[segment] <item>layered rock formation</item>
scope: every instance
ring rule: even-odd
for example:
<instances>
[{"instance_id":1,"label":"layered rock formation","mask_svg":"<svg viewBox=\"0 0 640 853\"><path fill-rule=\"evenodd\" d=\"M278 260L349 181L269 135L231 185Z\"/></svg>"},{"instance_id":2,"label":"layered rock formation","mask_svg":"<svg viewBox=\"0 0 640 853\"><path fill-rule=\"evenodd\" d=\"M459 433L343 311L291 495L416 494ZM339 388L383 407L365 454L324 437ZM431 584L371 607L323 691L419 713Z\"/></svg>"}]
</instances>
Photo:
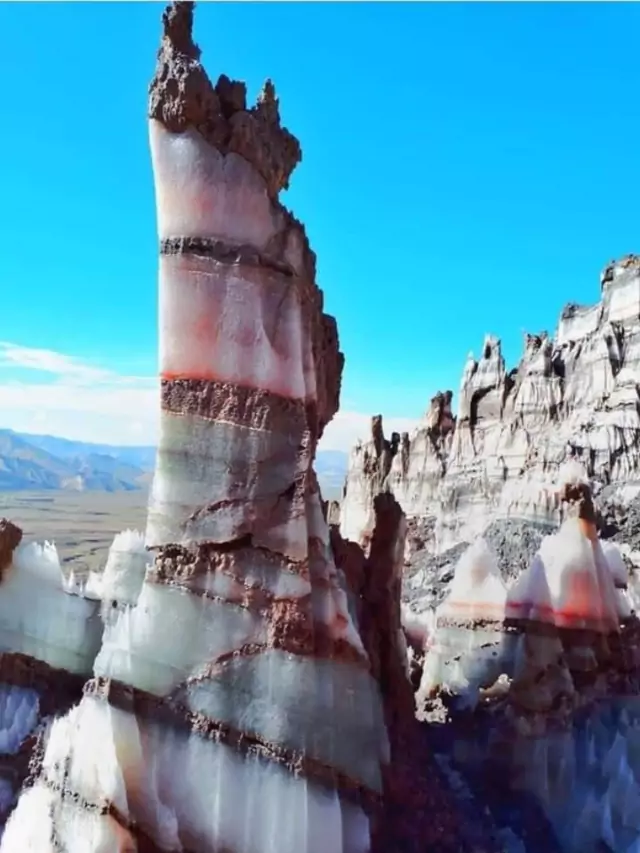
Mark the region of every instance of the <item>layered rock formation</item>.
<instances>
[{"instance_id":1,"label":"layered rock formation","mask_svg":"<svg viewBox=\"0 0 640 853\"><path fill-rule=\"evenodd\" d=\"M390 762L383 768L384 798L379 818L375 825L372 849L376 853L421 853L425 850L497 852L503 850L486 821L482 807L467 807L466 813L452 791L429 749L423 728L417 720L407 664L407 646L401 618L400 595L406 522L399 505L390 494L376 496L374 503L375 522L368 557L356 543L342 539L337 526L331 527L331 542L338 570L344 574L352 610L371 664L372 673L381 687L385 720L390 743Z\"/></svg>"},{"instance_id":2,"label":"layered rock formation","mask_svg":"<svg viewBox=\"0 0 640 853\"><path fill-rule=\"evenodd\" d=\"M638 850L640 790L638 690L640 686L640 624L623 592L629 578L620 553L611 543L604 548L596 535L596 517L590 487L578 465L563 468L560 496L568 515L557 533L546 537L528 569L505 586L490 550L481 539L461 557L449 594L437 610L433 632L427 647L419 703L428 719L443 701L449 708L449 755L475 787L481 785L485 802L497 815L501 810L527 850L556 849L569 853L588 853L605 850L618 852Z\"/></svg>"},{"instance_id":3,"label":"layered rock formation","mask_svg":"<svg viewBox=\"0 0 640 853\"><path fill-rule=\"evenodd\" d=\"M22 541L22 530L3 518L0 527L0 836L9 813L15 805L20 789L28 777L31 762L38 754L42 737L49 721L65 712L81 698L83 685L91 670L100 642L102 630L98 603L70 593L54 546L48 543L43 546Z\"/></svg>"},{"instance_id":4,"label":"layered rock formation","mask_svg":"<svg viewBox=\"0 0 640 853\"><path fill-rule=\"evenodd\" d=\"M435 534L439 551L480 534L493 518L510 517L548 524L559 522L561 502L557 494L557 471L567 459L577 457L584 463L596 487L627 487L626 498L637 492L640 481L640 423L638 389L640 362L640 257L628 256L608 266L601 277L601 300L592 307L569 305L562 313L554 339L544 335L526 335L523 357L515 370L507 371L498 339L487 336L479 360L469 356L462 375L456 420L451 413L451 393L436 395L416 434L385 441L379 416L375 420L371 440L357 445L352 451L341 512L341 527L345 537L364 542L370 534L373 496L382 489L391 490L409 516L435 516Z\"/></svg>"},{"instance_id":5,"label":"layered rock formation","mask_svg":"<svg viewBox=\"0 0 640 853\"><path fill-rule=\"evenodd\" d=\"M150 131L160 236L160 316L161 432L145 541L156 559L142 581L145 566L135 539L128 541L130 565L120 573L116 546L101 594L113 596L112 608L103 608L104 634L82 702L52 726L41 761L7 826L1 851L194 851L365 853L372 845L372 823L384 786L389 743L379 684L387 673L393 688L406 681L402 714L413 706L404 670L397 567L402 553L402 515L396 504L392 530L375 548L387 559L396 609L390 616L393 645L380 648L365 623L334 560L312 462L323 428L337 410L342 366L335 321L322 312L322 295L315 283L315 263L302 226L277 200L301 154L297 141L281 125L274 87L267 83L255 107L247 107L244 84L221 77L215 87L208 79L191 36L193 3L174 3L163 15L164 32L150 99Z\"/></svg>"}]
</instances>

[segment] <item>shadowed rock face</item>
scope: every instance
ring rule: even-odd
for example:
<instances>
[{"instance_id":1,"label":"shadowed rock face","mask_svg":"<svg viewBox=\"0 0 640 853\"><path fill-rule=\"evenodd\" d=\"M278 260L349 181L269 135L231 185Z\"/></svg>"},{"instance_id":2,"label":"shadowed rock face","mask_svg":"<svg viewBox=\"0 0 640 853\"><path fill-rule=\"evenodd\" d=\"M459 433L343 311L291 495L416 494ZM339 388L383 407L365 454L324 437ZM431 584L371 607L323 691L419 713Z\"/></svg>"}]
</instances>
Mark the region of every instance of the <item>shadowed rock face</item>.
<instances>
[{"instance_id":1,"label":"shadowed rock face","mask_svg":"<svg viewBox=\"0 0 640 853\"><path fill-rule=\"evenodd\" d=\"M0 521L0 576L10 565L15 550L21 542L23 534L21 529L3 517Z\"/></svg>"},{"instance_id":2,"label":"shadowed rock face","mask_svg":"<svg viewBox=\"0 0 640 853\"><path fill-rule=\"evenodd\" d=\"M399 505L391 494L381 494L374 501L375 520L368 555L355 543L342 539L337 526L331 527L331 542L338 568L344 573L351 603L370 662L373 675L381 687L385 720L389 737L391 761L383 770L384 796L380 816L375 825L371 848L374 853L421 853L425 850L451 851L480 850L488 853L502 849L493 837L480 809L472 808L465 814L441 773L427 744L425 731L415 718L415 705L407 670L407 646L401 623L400 596L406 521Z\"/></svg>"},{"instance_id":3,"label":"shadowed rock face","mask_svg":"<svg viewBox=\"0 0 640 853\"><path fill-rule=\"evenodd\" d=\"M507 371L497 337L486 337L479 360L470 355L463 370L456 423L450 410L451 392L436 396L415 435L397 444L390 460L375 451L381 439L358 445L352 452L341 512L342 533L355 541L364 541L370 532L372 497L382 489L392 490L408 516L434 516L438 549L442 550L480 534L493 518L512 517L544 524L559 522L561 502L556 489L556 473L563 462L574 455L584 463L597 488L606 487L630 497L640 486L640 421L637 375L640 364L640 258L631 255L609 265L603 274L601 299L594 307L568 306L561 315L555 337L526 334L523 356L516 370Z\"/></svg>"},{"instance_id":4,"label":"shadowed rock face","mask_svg":"<svg viewBox=\"0 0 640 853\"><path fill-rule=\"evenodd\" d=\"M640 624L632 609L634 593L629 587L629 573L616 546L599 540L590 485L575 464L560 491L568 516L557 532L543 539L537 554L522 574L505 585L495 556L484 539L477 539L459 560L448 593L429 624L421 684L417 697L420 714L433 721L447 706L449 721L443 741L435 744L436 757L447 761L478 792L499 823L520 838L519 849L534 853L542 849L575 853L637 851L640 834L639 740Z\"/></svg>"}]
</instances>

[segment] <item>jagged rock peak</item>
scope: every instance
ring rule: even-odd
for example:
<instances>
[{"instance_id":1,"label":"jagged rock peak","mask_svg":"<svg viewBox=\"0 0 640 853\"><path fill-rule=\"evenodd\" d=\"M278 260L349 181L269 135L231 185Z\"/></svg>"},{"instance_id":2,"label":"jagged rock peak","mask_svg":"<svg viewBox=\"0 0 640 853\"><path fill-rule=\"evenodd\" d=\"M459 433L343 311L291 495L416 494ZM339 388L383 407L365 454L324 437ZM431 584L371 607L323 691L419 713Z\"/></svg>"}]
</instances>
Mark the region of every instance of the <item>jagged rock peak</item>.
<instances>
[{"instance_id":1,"label":"jagged rock peak","mask_svg":"<svg viewBox=\"0 0 640 853\"><path fill-rule=\"evenodd\" d=\"M269 195L275 198L280 190L288 188L290 175L303 156L298 139L280 124L279 103L272 80L266 81L254 107L246 108L246 85L222 75L214 87L200 61L201 52L192 37L194 2L173 2L163 13L163 35L155 74L150 87L149 117L158 120L171 132L179 133L192 126L222 153L235 152L249 161L265 180Z\"/></svg>"},{"instance_id":2,"label":"jagged rock peak","mask_svg":"<svg viewBox=\"0 0 640 853\"><path fill-rule=\"evenodd\" d=\"M433 430L446 406L436 395L400 464L396 461L382 485L394 493L408 516L438 518L434 530L440 549L479 535L492 518L509 516L545 525L559 522L564 512L557 491L556 476L561 465L572 456L579 458L600 490L640 490L640 255L628 255L605 268L600 302L585 307L572 303L563 309L555 333L525 334L522 356L516 368L507 371L499 338L487 334L478 360L469 354L461 376L456 424L448 413L447 440ZM370 507L380 478L367 482L353 455L341 510L342 534L359 541L357 522L371 517Z\"/></svg>"},{"instance_id":3,"label":"jagged rock peak","mask_svg":"<svg viewBox=\"0 0 640 853\"><path fill-rule=\"evenodd\" d=\"M439 391L431 398L430 404L425 414L425 425L430 434L444 437L455 428L456 419L452 412L453 391L447 390L443 392Z\"/></svg>"},{"instance_id":4,"label":"jagged rock peak","mask_svg":"<svg viewBox=\"0 0 640 853\"><path fill-rule=\"evenodd\" d=\"M166 7L162 17L163 29L163 40L167 40L174 50L199 59L201 52L198 46L194 43L192 38L194 2L178 1Z\"/></svg>"},{"instance_id":5,"label":"jagged rock peak","mask_svg":"<svg viewBox=\"0 0 640 853\"><path fill-rule=\"evenodd\" d=\"M371 444L373 451L373 455L376 461L380 459L384 455L389 463L396 454L401 443L401 438L400 434L396 432L392 432L389 441L385 437L382 415L376 415L371 417Z\"/></svg>"},{"instance_id":6,"label":"jagged rock peak","mask_svg":"<svg viewBox=\"0 0 640 853\"><path fill-rule=\"evenodd\" d=\"M635 254L630 253L617 260L613 260L606 266L601 274L600 280L603 291L606 285L614 282L617 278L626 273L637 274L640 272L640 256Z\"/></svg>"}]
</instances>

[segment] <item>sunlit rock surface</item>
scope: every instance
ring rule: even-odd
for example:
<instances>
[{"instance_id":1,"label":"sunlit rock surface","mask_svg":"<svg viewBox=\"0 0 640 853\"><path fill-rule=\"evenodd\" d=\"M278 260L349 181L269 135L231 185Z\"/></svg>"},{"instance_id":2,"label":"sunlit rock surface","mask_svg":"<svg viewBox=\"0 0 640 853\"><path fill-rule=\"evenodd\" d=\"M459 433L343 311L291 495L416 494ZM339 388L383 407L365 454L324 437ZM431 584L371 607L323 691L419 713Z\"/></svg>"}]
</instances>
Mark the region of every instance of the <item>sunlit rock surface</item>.
<instances>
[{"instance_id":1,"label":"sunlit rock surface","mask_svg":"<svg viewBox=\"0 0 640 853\"><path fill-rule=\"evenodd\" d=\"M512 638L506 634L504 626L507 590L497 568L495 556L483 539L479 539L460 556L446 599L436 608L431 634L425 637L425 662L416 701L420 704L444 688L461 698L460 705L476 707L480 689L492 687L505 670L512 672L509 658L513 657Z\"/></svg>"},{"instance_id":2,"label":"sunlit rock surface","mask_svg":"<svg viewBox=\"0 0 640 853\"><path fill-rule=\"evenodd\" d=\"M640 486L640 425L638 386L640 363L640 258L631 255L607 267L602 277L600 302L591 307L569 305L563 311L554 337L526 334L524 352L517 369L507 370L498 338L487 336L478 359L470 355L463 369L455 420L451 411L451 393L436 395L415 434L385 441L379 421L371 441L356 445L351 454L341 513L342 535L355 541L365 541L370 529L372 499L382 489L391 489L408 516L432 516L436 519L435 536L440 550L481 535L490 521L501 516L555 524L559 521L559 506L553 495L558 469L571 456L580 456L595 484L625 491L625 501L631 499Z\"/></svg>"},{"instance_id":3,"label":"sunlit rock surface","mask_svg":"<svg viewBox=\"0 0 640 853\"><path fill-rule=\"evenodd\" d=\"M98 603L71 593L54 545L23 542L21 530L3 518L0 526L0 833L9 814L14 807L21 787L28 777L30 764L38 754L39 745L51 719L66 712L72 704L81 698L83 681L91 674L94 659L100 645L102 629Z\"/></svg>"}]
</instances>

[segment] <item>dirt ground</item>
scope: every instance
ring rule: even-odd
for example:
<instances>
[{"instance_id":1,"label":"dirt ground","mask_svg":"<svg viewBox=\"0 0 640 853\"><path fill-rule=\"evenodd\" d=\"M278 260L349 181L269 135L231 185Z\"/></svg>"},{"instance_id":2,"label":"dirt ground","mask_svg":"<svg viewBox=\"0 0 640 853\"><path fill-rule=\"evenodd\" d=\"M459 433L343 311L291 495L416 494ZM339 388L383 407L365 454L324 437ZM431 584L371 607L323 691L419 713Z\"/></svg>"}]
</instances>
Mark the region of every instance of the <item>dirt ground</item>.
<instances>
[{"instance_id":1,"label":"dirt ground","mask_svg":"<svg viewBox=\"0 0 640 853\"><path fill-rule=\"evenodd\" d=\"M107 552L115 534L126 528L145 530L148 495L146 491L109 493L99 492L62 492L0 492L0 517L6 517L22 528L25 541L51 541L55 543L65 570L72 568L77 575L104 568Z\"/></svg>"}]
</instances>

